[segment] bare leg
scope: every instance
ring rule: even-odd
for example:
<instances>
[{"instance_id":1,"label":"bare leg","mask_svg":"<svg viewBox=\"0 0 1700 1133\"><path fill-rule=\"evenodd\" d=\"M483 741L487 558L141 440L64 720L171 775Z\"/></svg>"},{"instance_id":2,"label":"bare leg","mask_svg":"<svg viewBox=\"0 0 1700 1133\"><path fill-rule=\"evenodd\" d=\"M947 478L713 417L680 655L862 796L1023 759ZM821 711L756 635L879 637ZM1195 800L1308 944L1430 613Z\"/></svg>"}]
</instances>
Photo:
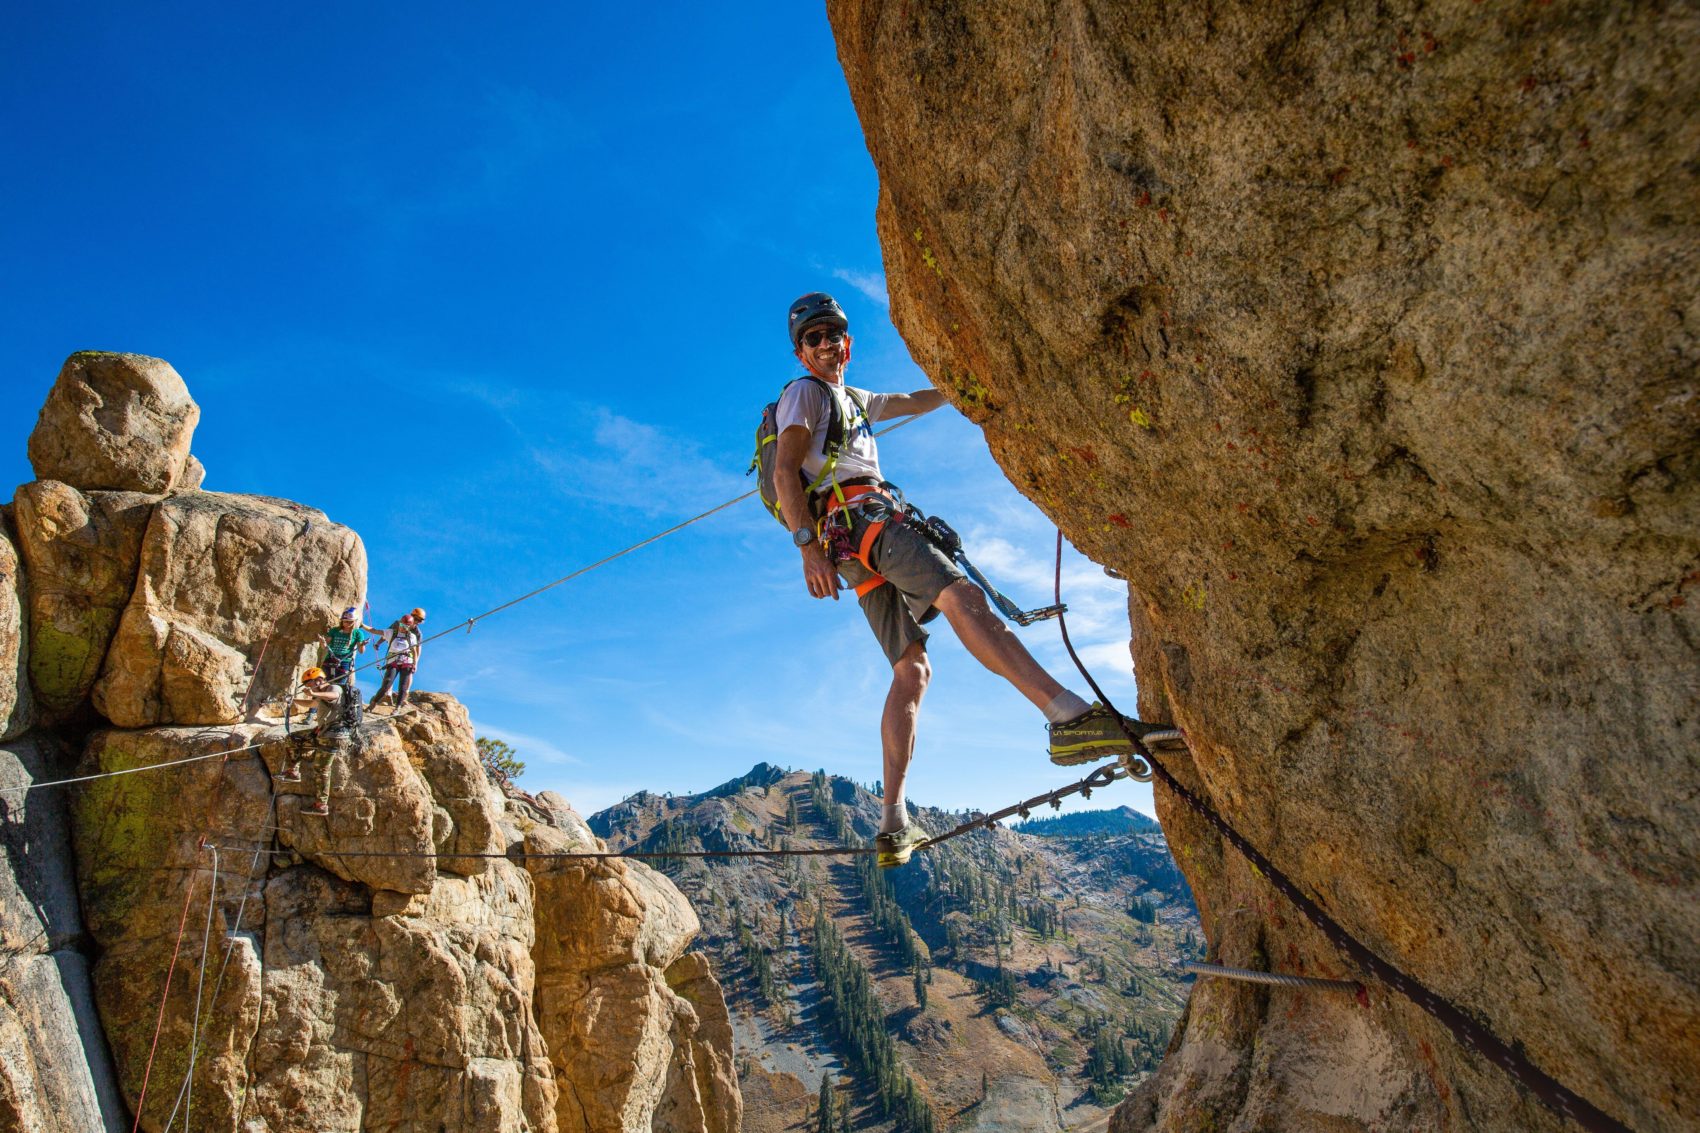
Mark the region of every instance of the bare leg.
<instances>
[{"instance_id":1,"label":"bare leg","mask_svg":"<svg viewBox=\"0 0 1700 1133\"><path fill-rule=\"evenodd\" d=\"M966 579L953 583L942 592L935 602L965 647L988 670L1007 679L1041 711L1065 690L1033 658L1000 618L991 611L981 590Z\"/></svg>"},{"instance_id":2,"label":"bare leg","mask_svg":"<svg viewBox=\"0 0 1700 1133\"><path fill-rule=\"evenodd\" d=\"M893 667L893 678L884 709L881 726L885 799L901 797L914 750L918 711L931 675L931 668L924 641L911 644Z\"/></svg>"}]
</instances>

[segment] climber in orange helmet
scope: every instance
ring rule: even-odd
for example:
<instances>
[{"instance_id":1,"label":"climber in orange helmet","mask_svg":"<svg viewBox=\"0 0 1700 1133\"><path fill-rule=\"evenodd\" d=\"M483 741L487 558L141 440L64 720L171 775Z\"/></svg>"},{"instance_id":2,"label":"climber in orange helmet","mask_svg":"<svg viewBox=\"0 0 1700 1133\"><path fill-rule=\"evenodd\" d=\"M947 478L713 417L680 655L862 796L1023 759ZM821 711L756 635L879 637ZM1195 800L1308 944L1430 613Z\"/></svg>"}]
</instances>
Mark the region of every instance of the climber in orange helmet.
<instances>
[{"instance_id":1,"label":"climber in orange helmet","mask_svg":"<svg viewBox=\"0 0 1700 1133\"><path fill-rule=\"evenodd\" d=\"M379 690L368 704L368 709L374 709L381 703L389 704L389 691L393 682L397 686L396 703L392 714L398 714L405 710L414 675L422 655L423 636L421 626L426 616L425 609L417 607L392 623L388 629L377 632L387 649L387 655L382 667L383 676Z\"/></svg>"},{"instance_id":2,"label":"climber in orange helmet","mask_svg":"<svg viewBox=\"0 0 1700 1133\"><path fill-rule=\"evenodd\" d=\"M314 666L302 672L302 683L292 707L296 709L318 709L317 728L293 733L290 738L290 756L276 777L280 782L299 782L302 776L300 766L304 748L312 746L317 788L315 802L302 807L301 814L327 816L334 760L351 725L346 711L350 694L343 684L331 680L321 668Z\"/></svg>"}]
</instances>

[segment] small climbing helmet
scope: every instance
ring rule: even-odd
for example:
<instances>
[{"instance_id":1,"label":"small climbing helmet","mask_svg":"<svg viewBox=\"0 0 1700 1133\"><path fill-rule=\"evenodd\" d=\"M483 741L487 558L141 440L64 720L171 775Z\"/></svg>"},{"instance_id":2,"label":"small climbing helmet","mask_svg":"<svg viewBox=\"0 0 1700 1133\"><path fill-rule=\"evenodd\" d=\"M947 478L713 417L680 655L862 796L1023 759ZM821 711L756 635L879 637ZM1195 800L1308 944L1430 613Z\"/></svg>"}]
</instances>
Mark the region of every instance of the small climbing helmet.
<instances>
[{"instance_id":1,"label":"small climbing helmet","mask_svg":"<svg viewBox=\"0 0 1700 1133\"><path fill-rule=\"evenodd\" d=\"M340 620L347 621L357 620L358 612L355 607L347 607L341 613Z\"/></svg>"},{"instance_id":2,"label":"small climbing helmet","mask_svg":"<svg viewBox=\"0 0 1700 1133\"><path fill-rule=\"evenodd\" d=\"M831 295L821 292L811 292L800 297L790 305L788 319L788 330L793 350L799 349L804 331L814 325L828 325L842 331L848 331L848 320L842 308Z\"/></svg>"},{"instance_id":3,"label":"small climbing helmet","mask_svg":"<svg viewBox=\"0 0 1700 1133\"><path fill-rule=\"evenodd\" d=\"M302 673L302 680L304 683L325 678L324 670L316 666L309 668Z\"/></svg>"},{"instance_id":4,"label":"small climbing helmet","mask_svg":"<svg viewBox=\"0 0 1700 1133\"><path fill-rule=\"evenodd\" d=\"M410 613L416 622L422 623L426 618L426 611L422 608L414 608Z\"/></svg>"}]
</instances>

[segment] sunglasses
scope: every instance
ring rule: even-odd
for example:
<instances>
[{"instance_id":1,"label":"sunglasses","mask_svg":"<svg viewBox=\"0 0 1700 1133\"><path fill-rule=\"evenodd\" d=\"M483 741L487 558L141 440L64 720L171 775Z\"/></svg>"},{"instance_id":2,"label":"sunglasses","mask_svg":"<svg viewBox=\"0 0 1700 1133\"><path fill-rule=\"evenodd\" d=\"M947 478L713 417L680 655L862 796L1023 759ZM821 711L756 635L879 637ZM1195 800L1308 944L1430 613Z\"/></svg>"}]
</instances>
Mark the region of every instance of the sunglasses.
<instances>
[{"instance_id":1,"label":"sunglasses","mask_svg":"<svg viewBox=\"0 0 1700 1133\"><path fill-rule=\"evenodd\" d=\"M806 332L802 337L803 344L811 348L816 348L824 343L837 344L842 342L846 336L846 332L838 329L816 329Z\"/></svg>"}]
</instances>

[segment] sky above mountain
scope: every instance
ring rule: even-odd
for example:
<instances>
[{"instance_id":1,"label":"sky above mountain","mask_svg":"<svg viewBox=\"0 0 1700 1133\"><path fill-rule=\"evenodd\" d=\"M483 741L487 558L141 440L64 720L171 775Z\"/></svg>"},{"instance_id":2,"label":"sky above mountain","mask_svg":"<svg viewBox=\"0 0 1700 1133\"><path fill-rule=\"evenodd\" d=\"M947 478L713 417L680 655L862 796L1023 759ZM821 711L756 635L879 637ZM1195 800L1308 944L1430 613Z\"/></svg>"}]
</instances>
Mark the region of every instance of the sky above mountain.
<instances>
[{"instance_id":1,"label":"sky above mountain","mask_svg":"<svg viewBox=\"0 0 1700 1133\"><path fill-rule=\"evenodd\" d=\"M360 532L371 560L370 605L380 622L423 604L433 631L491 607L750 489L744 471L759 410L797 370L781 325L788 300L809 289L833 290L849 309L857 342L851 382L888 391L927 385L890 322L874 219L877 183L819 5L776 2L739 5L578 6L513 14L438 3L306 9L199 4L20 6L0 47L0 129L8 157L0 226L0 476L31 480L24 443L62 358L78 348L135 351L169 359L204 410L194 443L212 489L299 499ZM766 761L872 781L879 777L878 715L890 672L854 604L810 600L785 533L751 500L428 648L419 684L462 697L481 733L508 740L528 765L524 786L561 791L587 814L637 789L700 791ZM928 805L992 809L1078 778L1047 763L1041 716L940 630L909 796ZM1049 603L1054 529L1001 475L975 426L947 406L882 443L885 473L963 533L975 561L1021 605ZM1063 579L1073 635L1112 696L1132 706L1124 588L1069 549ZM1018 632L1059 679L1084 692L1049 622ZM1110 799L1151 812L1150 788L1123 784Z\"/></svg>"}]
</instances>

